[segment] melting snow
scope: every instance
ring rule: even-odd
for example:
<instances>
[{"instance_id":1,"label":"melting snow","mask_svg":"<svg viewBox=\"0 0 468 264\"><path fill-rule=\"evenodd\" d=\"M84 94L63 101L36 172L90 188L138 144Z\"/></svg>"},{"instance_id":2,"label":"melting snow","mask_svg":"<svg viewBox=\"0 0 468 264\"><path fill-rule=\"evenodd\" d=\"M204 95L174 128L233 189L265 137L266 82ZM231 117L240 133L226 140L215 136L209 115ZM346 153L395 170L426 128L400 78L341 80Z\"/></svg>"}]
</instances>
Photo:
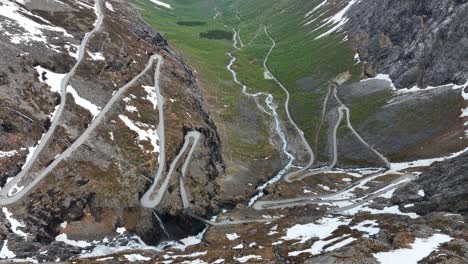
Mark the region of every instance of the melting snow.
<instances>
[{"instance_id":1,"label":"melting snow","mask_svg":"<svg viewBox=\"0 0 468 264\"><path fill-rule=\"evenodd\" d=\"M138 109L134 106L128 105L125 107L126 111L127 111L131 113L136 112L138 112Z\"/></svg>"},{"instance_id":2,"label":"melting snow","mask_svg":"<svg viewBox=\"0 0 468 264\"><path fill-rule=\"evenodd\" d=\"M239 244L231 248L234 249L236 250L237 249L243 249L244 247L242 243Z\"/></svg>"},{"instance_id":3,"label":"melting snow","mask_svg":"<svg viewBox=\"0 0 468 264\"><path fill-rule=\"evenodd\" d=\"M99 107L87 100L79 96L77 92L72 86L68 85L67 88L67 92L71 94L72 95L74 99L76 104L86 109L93 115L93 120L100 112L100 107Z\"/></svg>"},{"instance_id":4,"label":"melting snow","mask_svg":"<svg viewBox=\"0 0 468 264\"><path fill-rule=\"evenodd\" d=\"M439 162L454 158L461 155L467 151L468 151L468 148L465 148L465 149L445 157L418 160L410 162L392 163L391 164L391 169L394 171L399 171L410 168L417 167L426 167L431 165L436 162Z\"/></svg>"},{"instance_id":5,"label":"melting snow","mask_svg":"<svg viewBox=\"0 0 468 264\"><path fill-rule=\"evenodd\" d=\"M115 12L115 11L112 5L109 1L106 1L105 6L107 9L113 12Z\"/></svg>"},{"instance_id":6,"label":"melting snow","mask_svg":"<svg viewBox=\"0 0 468 264\"><path fill-rule=\"evenodd\" d=\"M351 228L365 233L364 237L365 236L367 237L378 234L380 231L379 225L377 221L375 220L366 220Z\"/></svg>"},{"instance_id":7,"label":"melting snow","mask_svg":"<svg viewBox=\"0 0 468 264\"><path fill-rule=\"evenodd\" d=\"M345 7L333 16L328 18L323 21L324 22L321 26L316 29L317 30L327 25L334 25L333 27L324 33L316 37L315 39L319 39L324 37L336 31L337 31L341 30L342 26L349 20L345 15L350 8L356 3L360 2L360 0L352 0L348 2L348 3Z\"/></svg>"},{"instance_id":8,"label":"melting snow","mask_svg":"<svg viewBox=\"0 0 468 264\"><path fill-rule=\"evenodd\" d=\"M153 152L158 153L160 148L159 147L159 138L157 133L157 129L149 128L150 126L146 124L139 122L135 123L126 116L124 115L119 115L119 117L125 124L129 129L137 133L138 135L138 140L141 141L149 141L153 147ZM148 129L147 130L140 128L141 127L145 127ZM142 146L139 147L143 148Z\"/></svg>"},{"instance_id":9,"label":"melting snow","mask_svg":"<svg viewBox=\"0 0 468 264\"><path fill-rule=\"evenodd\" d=\"M404 213L400 211L398 206L397 205L389 207L384 207L384 208L380 210L378 209L370 208L364 205L362 205L349 210L344 211L343 213L346 214L352 215L356 214L360 212L368 212L372 214L387 214L404 215L409 217L413 219L415 219L419 217L416 213Z\"/></svg>"},{"instance_id":10,"label":"melting snow","mask_svg":"<svg viewBox=\"0 0 468 264\"><path fill-rule=\"evenodd\" d=\"M127 245L122 246L118 245L119 246L113 245L98 245L93 248L91 252L87 252L83 254L81 254L80 258L84 258L97 257L108 255L123 251L139 249L142 250L148 250L159 251L163 248L151 247L153 246L148 246L137 236L132 236L130 241L128 241Z\"/></svg>"},{"instance_id":11,"label":"melting snow","mask_svg":"<svg viewBox=\"0 0 468 264\"><path fill-rule=\"evenodd\" d=\"M75 2L77 3L81 6L80 7L88 8L89 9L93 8L93 5L87 3L80 0Z\"/></svg>"},{"instance_id":12,"label":"melting snow","mask_svg":"<svg viewBox=\"0 0 468 264\"><path fill-rule=\"evenodd\" d=\"M172 6L169 4L165 3L161 1L155 0L150 0L150 1L159 6L162 7L170 9L172 9Z\"/></svg>"},{"instance_id":13,"label":"melting snow","mask_svg":"<svg viewBox=\"0 0 468 264\"><path fill-rule=\"evenodd\" d=\"M355 64L359 64L361 61L359 53L356 53L354 57L354 60Z\"/></svg>"},{"instance_id":14,"label":"melting snow","mask_svg":"<svg viewBox=\"0 0 468 264\"><path fill-rule=\"evenodd\" d=\"M207 251L203 251L205 252L197 252L186 255L169 255L167 254L163 255L164 260L165 259L169 259L186 258L193 258L206 255L207 253ZM171 253L170 251L169 253Z\"/></svg>"},{"instance_id":15,"label":"melting snow","mask_svg":"<svg viewBox=\"0 0 468 264\"><path fill-rule=\"evenodd\" d=\"M102 258L96 259L96 261L104 261L114 259L114 257L106 257Z\"/></svg>"},{"instance_id":16,"label":"melting snow","mask_svg":"<svg viewBox=\"0 0 468 264\"><path fill-rule=\"evenodd\" d=\"M430 254L430 253L438 248L440 244L447 242L453 239L449 236L444 234L436 234L426 239L422 238L416 238L415 242L411 245L411 249L404 248L388 252L383 252L372 254L381 264L391 264L396 263L415 264Z\"/></svg>"},{"instance_id":17,"label":"melting snow","mask_svg":"<svg viewBox=\"0 0 468 264\"><path fill-rule=\"evenodd\" d=\"M120 227L116 229L116 232L120 234L121 235L125 233L126 232L126 228L124 227Z\"/></svg>"},{"instance_id":18,"label":"melting snow","mask_svg":"<svg viewBox=\"0 0 468 264\"><path fill-rule=\"evenodd\" d=\"M435 89L446 88L450 88L455 90L460 89L464 87L468 86L468 80L467 83L461 85L457 85L452 83L438 86L428 86L425 88L421 88L417 86L412 86L414 87L407 89L409 88L400 89L397 91L399 95L400 94L412 93L414 92L427 91ZM467 100L466 97L465 100Z\"/></svg>"},{"instance_id":19,"label":"melting snow","mask_svg":"<svg viewBox=\"0 0 468 264\"><path fill-rule=\"evenodd\" d=\"M65 78L66 74L63 74L55 73L38 65L38 66L34 67L38 73L39 75L39 81L47 84L52 92L61 93L61 84L63 79Z\"/></svg>"},{"instance_id":20,"label":"melting snow","mask_svg":"<svg viewBox=\"0 0 468 264\"><path fill-rule=\"evenodd\" d=\"M17 151L15 150L11 150L13 151L0 151L0 158L7 157L11 157L16 155L17 153Z\"/></svg>"},{"instance_id":21,"label":"melting snow","mask_svg":"<svg viewBox=\"0 0 468 264\"><path fill-rule=\"evenodd\" d=\"M326 191L330 191L331 190L330 187L320 184L316 185Z\"/></svg>"},{"instance_id":22,"label":"melting snow","mask_svg":"<svg viewBox=\"0 0 468 264\"><path fill-rule=\"evenodd\" d=\"M249 261L250 260L262 260L262 257L258 255L245 255L247 256L233 258L237 261L241 263L245 263Z\"/></svg>"},{"instance_id":23,"label":"melting snow","mask_svg":"<svg viewBox=\"0 0 468 264\"><path fill-rule=\"evenodd\" d=\"M24 186L18 186L18 184L15 184L14 186L9 189L8 194L9 197L13 196L18 193L24 189Z\"/></svg>"},{"instance_id":24,"label":"melting snow","mask_svg":"<svg viewBox=\"0 0 468 264\"><path fill-rule=\"evenodd\" d=\"M425 197L425 193L424 190L419 190L418 193L419 196L424 197Z\"/></svg>"},{"instance_id":25,"label":"melting snow","mask_svg":"<svg viewBox=\"0 0 468 264\"><path fill-rule=\"evenodd\" d=\"M7 244L8 240L5 240L1 249L0 254L0 259L7 259L14 258L16 257L15 253L8 249Z\"/></svg>"},{"instance_id":26,"label":"melting snow","mask_svg":"<svg viewBox=\"0 0 468 264\"><path fill-rule=\"evenodd\" d=\"M326 217L317 221L317 224L313 223L306 224L304 225L298 224L292 227L287 229L286 236L283 236L282 239L287 240L300 240L299 243L303 243L314 237L318 237L319 239L323 239L331 235L333 231L337 229L341 225L348 225L350 222L350 220L339 217L340 218L330 218Z\"/></svg>"},{"instance_id":27,"label":"melting snow","mask_svg":"<svg viewBox=\"0 0 468 264\"><path fill-rule=\"evenodd\" d=\"M67 49L69 56L70 56L76 59L77 61L79 57L79 47L78 45L70 44L66 44L63 46ZM73 47L73 51L72 49Z\"/></svg>"},{"instance_id":28,"label":"melting snow","mask_svg":"<svg viewBox=\"0 0 468 264\"><path fill-rule=\"evenodd\" d=\"M68 239L67 234L63 233L56 236L55 241L59 241L72 246L79 247L83 248L91 246L91 243L90 243L86 241L80 241L82 240L77 241Z\"/></svg>"},{"instance_id":29,"label":"melting snow","mask_svg":"<svg viewBox=\"0 0 468 264\"><path fill-rule=\"evenodd\" d=\"M27 16L37 17L31 13L27 10L19 6L17 3L9 1L2 1L2 5L0 9L0 15L8 19L9 20L3 20L0 23L0 30L4 31L2 26L6 25L12 26L12 23L20 27L22 32L20 33L12 33L6 34L12 36L11 41L13 44L28 43L31 41L47 43L47 38L43 31L45 30L48 31L61 32L64 36L69 37L74 37L67 33L65 29L58 27L54 26L49 22L41 18L42 21L49 25L40 24Z\"/></svg>"},{"instance_id":30,"label":"melting snow","mask_svg":"<svg viewBox=\"0 0 468 264\"><path fill-rule=\"evenodd\" d=\"M10 223L12 232L22 237L26 240L27 240L27 237L29 235L18 228L24 227L26 226L17 220L12 217L13 215L13 214L9 212L8 208L4 207L3 206L2 210L5 215L6 218L9 222Z\"/></svg>"},{"instance_id":31,"label":"melting snow","mask_svg":"<svg viewBox=\"0 0 468 264\"><path fill-rule=\"evenodd\" d=\"M92 60L99 61L104 61L105 59L105 58L102 53L103 52L98 52L94 53L87 51L89 52L87 52L89 56L90 56Z\"/></svg>"},{"instance_id":32,"label":"melting snow","mask_svg":"<svg viewBox=\"0 0 468 264\"><path fill-rule=\"evenodd\" d=\"M151 259L150 257L146 257L141 255L142 254L127 254L129 255L124 255L124 256L127 260L131 262L140 261L147 261Z\"/></svg>"},{"instance_id":33,"label":"melting snow","mask_svg":"<svg viewBox=\"0 0 468 264\"><path fill-rule=\"evenodd\" d=\"M235 240L241 237L236 233L232 233L230 234L226 234L226 236L230 241Z\"/></svg>"},{"instance_id":34,"label":"melting snow","mask_svg":"<svg viewBox=\"0 0 468 264\"><path fill-rule=\"evenodd\" d=\"M148 100L153 104L155 110L157 108L158 104L158 99L156 91L156 88L151 86L143 86L144 89L147 93L148 94L146 98Z\"/></svg>"},{"instance_id":35,"label":"melting snow","mask_svg":"<svg viewBox=\"0 0 468 264\"><path fill-rule=\"evenodd\" d=\"M325 0L323 1L315 7L312 10L305 14L305 17L309 17L310 16L316 11L327 4L328 0Z\"/></svg>"},{"instance_id":36,"label":"melting snow","mask_svg":"<svg viewBox=\"0 0 468 264\"><path fill-rule=\"evenodd\" d=\"M314 237L318 237L320 240L314 242L312 247L304 250L294 251L288 253L289 256L297 256L304 253L307 253L315 255L322 253L324 251L332 251L347 245L358 239L349 236L351 235L346 235L329 239L325 239L328 237L341 225L349 225L351 220L339 218L323 218L318 221L318 224L297 225L288 230L287 236L282 238L291 239L289 238L302 239L299 243L303 243ZM378 227L378 223L374 220L366 220L351 228L352 229L363 232L366 237L377 234L380 230Z\"/></svg>"},{"instance_id":37,"label":"melting snow","mask_svg":"<svg viewBox=\"0 0 468 264\"><path fill-rule=\"evenodd\" d=\"M392 89L392 90L396 90L396 88L393 83L389 75L385 74L379 74L372 78L368 78L360 81L360 82L364 82L372 80L382 80L387 81L390 85Z\"/></svg>"}]
</instances>

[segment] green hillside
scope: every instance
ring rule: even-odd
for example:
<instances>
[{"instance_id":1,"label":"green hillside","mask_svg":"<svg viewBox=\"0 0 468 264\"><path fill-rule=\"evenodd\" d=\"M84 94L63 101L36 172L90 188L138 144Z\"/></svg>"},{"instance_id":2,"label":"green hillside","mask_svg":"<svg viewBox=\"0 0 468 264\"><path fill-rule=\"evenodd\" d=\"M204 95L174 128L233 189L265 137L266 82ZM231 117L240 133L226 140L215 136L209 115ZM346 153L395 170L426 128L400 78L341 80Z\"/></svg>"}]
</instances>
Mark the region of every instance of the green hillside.
<instances>
[{"instance_id":1,"label":"green hillside","mask_svg":"<svg viewBox=\"0 0 468 264\"><path fill-rule=\"evenodd\" d=\"M356 79L360 74L360 66L354 64L353 53L348 44L345 33L338 32L316 39L320 35L330 29L334 25L328 25L317 30L322 20L333 14L338 10L342 9L343 5L318 9L311 15L306 18L306 14L320 4L322 0L313 1L307 0L282 0L278 1L264 0L201 0L167 0L173 9L159 8L148 0L136 0L135 4L140 7L145 18L155 28L164 34L174 47L178 48L204 78L204 88L217 97L221 104L238 104L237 88L231 81L231 77L225 67L229 60L226 52L233 52L238 59L235 66L240 80L248 86L251 92L258 91L266 91L274 94L277 105L283 105L285 93L272 81L264 78L263 60L272 44L263 31L265 25L271 36L276 40L277 44L270 57L268 65L272 72L287 88L291 92L290 110L293 117L304 132L310 143L314 142L315 134L320 122L324 96L327 91L328 83L338 74L345 71L350 71ZM225 36L232 36L233 29L238 30L245 47L239 51L232 48L232 40ZM321 138L317 155L323 154L324 138ZM227 120L237 113L231 113L221 117Z\"/></svg>"}]
</instances>

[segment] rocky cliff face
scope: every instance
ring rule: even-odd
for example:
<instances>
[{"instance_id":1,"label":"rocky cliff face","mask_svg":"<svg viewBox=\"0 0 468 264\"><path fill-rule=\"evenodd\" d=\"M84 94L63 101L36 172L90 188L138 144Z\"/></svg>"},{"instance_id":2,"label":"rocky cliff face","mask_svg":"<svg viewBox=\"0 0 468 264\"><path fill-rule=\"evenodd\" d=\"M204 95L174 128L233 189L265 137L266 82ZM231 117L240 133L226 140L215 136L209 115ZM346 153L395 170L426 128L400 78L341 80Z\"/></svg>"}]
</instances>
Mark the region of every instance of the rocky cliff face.
<instances>
[{"instance_id":1,"label":"rocky cliff face","mask_svg":"<svg viewBox=\"0 0 468 264\"><path fill-rule=\"evenodd\" d=\"M467 162L468 154L464 154L456 159L446 161L435 164L425 172L415 181L401 188L397 191L392 199L394 203L403 205L412 204L412 210L423 215L429 214L433 212L440 211L464 214L468 211L468 191L466 188L468 181L468 166Z\"/></svg>"},{"instance_id":2,"label":"rocky cliff face","mask_svg":"<svg viewBox=\"0 0 468 264\"><path fill-rule=\"evenodd\" d=\"M173 218L168 227L174 236L188 232L200 225L185 217L178 193L172 193L179 187L179 175L173 176L164 198L171 200L162 203L157 210L142 208L139 197L148 190L158 166L168 167L184 143L184 137L189 130L201 132L200 147L196 150L190 166L199 168L187 176L186 185L194 211L204 216L218 210L223 201L212 201L219 188L211 182L224 170L220 142L215 125L206 107L192 70L168 45L166 40L145 23L129 2L120 1L1 1L0 6L0 41L2 48L0 63L0 115L0 184L4 189L1 237L7 244L6 248L20 258L34 257L38 260L64 259L81 252L80 246L60 242L60 237L75 240L99 240L117 236L116 228L125 228L129 234L137 234L147 242L154 243L167 237L159 219ZM159 164L158 153L162 143L156 131L160 118L154 89L156 64L146 67L152 54L161 55L163 60L158 84L164 101L166 164ZM13 186L5 185L26 170L24 176ZM78 146L62 160L64 153L74 145ZM124 93L112 103L114 96L124 89ZM11 203L6 197L22 196ZM19 221L21 227L16 228L11 219ZM98 118L107 106L108 110L103 118ZM93 248L87 242L83 248ZM46 134L53 128L50 138Z\"/></svg>"},{"instance_id":3,"label":"rocky cliff face","mask_svg":"<svg viewBox=\"0 0 468 264\"><path fill-rule=\"evenodd\" d=\"M468 13L468 2L464 0L433 0L427 1L409 0L390 1L366 0L354 5L347 14L349 21L345 27L350 32L350 36L362 61L366 62L365 73L369 76L384 72L389 74L398 88L410 88L416 85L423 88L430 85L435 86L451 83L464 84L468 78L468 51L467 47L468 35L468 27L466 20Z\"/></svg>"}]
</instances>

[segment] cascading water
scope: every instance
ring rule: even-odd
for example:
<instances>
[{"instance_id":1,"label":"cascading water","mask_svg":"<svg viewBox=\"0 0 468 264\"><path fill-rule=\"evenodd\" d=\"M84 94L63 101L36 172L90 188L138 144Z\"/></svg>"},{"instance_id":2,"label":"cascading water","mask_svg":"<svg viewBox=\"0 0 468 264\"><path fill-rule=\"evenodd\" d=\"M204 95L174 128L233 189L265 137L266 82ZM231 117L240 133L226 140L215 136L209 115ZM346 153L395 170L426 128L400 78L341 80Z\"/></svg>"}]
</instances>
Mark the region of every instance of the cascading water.
<instances>
[{"instance_id":1,"label":"cascading water","mask_svg":"<svg viewBox=\"0 0 468 264\"><path fill-rule=\"evenodd\" d=\"M273 101L273 96L268 93L260 92L253 94L247 92L247 86L240 82L237 77L237 72L231 68L236 61L238 59L230 53L227 54L231 59L229 63L226 68L231 72L234 82L242 87L242 93L249 97L253 97L258 107L262 112L266 113L273 117L274 123L274 128L275 132L281 140L281 152L287 157L285 166L272 178L265 183L257 187L257 194L250 199L248 205L250 207L261 197L264 195L264 189L271 184L275 183L282 179L286 172L288 172L293 165L294 157L288 150L288 144L286 136L281 128L281 124L278 113ZM265 103L268 109L266 109L260 104L258 98L261 96L266 96ZM237 44L237 40L238 36L236 31L234 30L233 44L234 48L239 49Z\"/></svg>"},{"instance_id":2,"label":"cascading water","mask_svg":"<svg viewBox=\"0 0 468 264\"><path fill-rule=\"evenodd\" d=\"M156 218L158 222L160 227L164 233L167 237L169 240L170 236L166 229L165 228L165 227L162 221L158 215L155 210L152 210L154 215Z\"/></svg>"}]
</instances>

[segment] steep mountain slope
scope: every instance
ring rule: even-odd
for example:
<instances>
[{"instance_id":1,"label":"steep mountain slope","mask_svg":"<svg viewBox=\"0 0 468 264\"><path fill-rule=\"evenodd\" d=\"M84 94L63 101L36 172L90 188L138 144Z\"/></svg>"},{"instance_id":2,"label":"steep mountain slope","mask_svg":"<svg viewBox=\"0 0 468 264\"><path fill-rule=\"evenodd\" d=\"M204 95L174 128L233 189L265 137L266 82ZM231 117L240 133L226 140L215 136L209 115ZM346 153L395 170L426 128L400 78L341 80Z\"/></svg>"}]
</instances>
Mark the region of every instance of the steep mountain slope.
<instances>
[{"instance_id":1,"label":"steep mountain slope","mask_svg":"<svg viewBox=\"0 0 468 264\"><path fill-rule=\"evenodd\" d=\"M348 12L349 21L345 28L351 32L350 38L358 45L357 51L361 60L367 62L365 71L372 76L378 73L388 73L398 88L410 88L416 85L422 88L429 86L437 86L452 83L463 85L468 78L466 61L468 57L467 50L467 25L464 18L468 11L467 1L429 1L425 2L415 1L362 1ZM412 11L408 15L408 10Z\"/></svg>"},{"instance_id":2,"label":"steep mountain slope","mask_svg":"<svg viewBox=\"0 0 468 264\"><path fill-rule=\"evenodd\" d=\"M141 20L138 13L128 3L97 1L64 1L56 2L2 1L2 17L3 45L1 98L3 104L1 143L2 186L0 198L4 213L3 228L4 249L20 258L33 257L38 260L51 260L67 258L79 252L80 246L89 247L91 243L71 243L66 239L103 241L105 237L117 236L116 228L126 228L129 232L140 235L146 242L154 243L166 237L158 215L170 217L175 222L173 235L183 234L200 225L183 216L182 203L173 201L170 192L164 197L165 203L156 210L140 206L140 197L147 191L157 168L166 166L160 158L163 151L168 165L184 143L184 135L191 130L200 132L200 146L194 153L186 183L195 212L204 215L216 210L224 201L211 201L219 190L211 181L222 173L224 164L220 154L221 148L216 128L206 107L190 67L168 47L166 41ZM156 130L163 115L167 124L162 130L167 134L164 141ZM169 184L172 191L180 183L174 179ZM166 112L162 115L157 112L164 103Z\"/></svg>"},{"instance_id":3,"label":"steep mountain slope","mask_svg":"<svg viewBox=\"0 0 468 264\"><path fill-rule=\"evenodd\" d=\"M137 0L128 2L119 0L1 0L0 5L0 42L3 48L0 63L0 143L0 236L2 243L0 258L18 262L62 261L80 263L395 263L466 263L468 243L466 175L468 77L466 73L466 1L283 0L279 1L259 0Z\"/></svg>"}]
</instances>

